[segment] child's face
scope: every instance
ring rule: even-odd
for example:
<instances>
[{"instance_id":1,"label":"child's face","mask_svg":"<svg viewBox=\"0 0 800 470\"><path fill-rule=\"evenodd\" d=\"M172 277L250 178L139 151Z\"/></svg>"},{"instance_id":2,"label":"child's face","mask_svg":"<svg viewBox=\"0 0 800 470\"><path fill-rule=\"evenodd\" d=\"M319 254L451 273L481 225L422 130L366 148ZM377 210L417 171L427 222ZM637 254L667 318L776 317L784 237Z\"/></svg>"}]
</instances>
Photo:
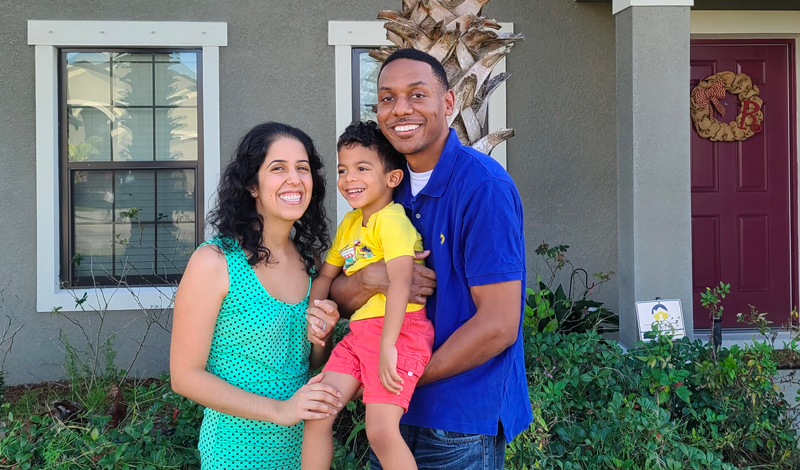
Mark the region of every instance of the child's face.
<instances>
[{"instance_id":1,"label":"child's face","mask_svg":"<svg viewBox=\"0 0 800 470\"><path fill-rule=\"evenodd\" d=\"M340 192L353 208L367 208L378 205L375 210L380 209L391 201L393 190L399 183L402 178L402 170L396 170L389 172L384 172L384 167L376 151L358 144L354 144L349 147L344 145L339 152L338 159L338 180L337 185Z\"/></svg>"}]
</instances>

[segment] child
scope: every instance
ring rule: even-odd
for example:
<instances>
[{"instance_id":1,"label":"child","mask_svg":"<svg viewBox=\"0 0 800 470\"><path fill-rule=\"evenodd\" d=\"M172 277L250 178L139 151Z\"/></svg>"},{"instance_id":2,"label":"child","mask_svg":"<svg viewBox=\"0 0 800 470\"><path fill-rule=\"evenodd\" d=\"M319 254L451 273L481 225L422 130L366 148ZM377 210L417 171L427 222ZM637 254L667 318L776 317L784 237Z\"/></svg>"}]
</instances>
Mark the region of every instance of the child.
<instances>
[{"instance_id":1,"label":"child","mask_svg":"<svg viewBox=\"0 0 800 470\"><path fill-rule=\"evenodd\" d=\"M422 251L421 237L406 216L403 206L392 202L393 191L402 179L405 160L388 142L374 121L352 123L338 140L338 189L354 210L347 214L339 226L331 249L311 289L310 301L327 298L332 280L343 270L346 275L351 275L370 263L385 260L390 283L386 295L376 294L351 316L350 331L335 348L325 368L323 381L337 388L342 394L342 403L348 402L360 387L364 387L363 400L366 405L366 432L373 450L385 470L417 468L414 458L401 436L399 429L400 418L407 409L412 393L431 355L433 340L433 326L427 318L424 305L408 304L415 251ZM302 470L329 469L332 461L332 427L335 416L322 420L306 421L302 446ZM309 328L309 340L320 343L314 331Z\"/></svg>"}]
</instances>

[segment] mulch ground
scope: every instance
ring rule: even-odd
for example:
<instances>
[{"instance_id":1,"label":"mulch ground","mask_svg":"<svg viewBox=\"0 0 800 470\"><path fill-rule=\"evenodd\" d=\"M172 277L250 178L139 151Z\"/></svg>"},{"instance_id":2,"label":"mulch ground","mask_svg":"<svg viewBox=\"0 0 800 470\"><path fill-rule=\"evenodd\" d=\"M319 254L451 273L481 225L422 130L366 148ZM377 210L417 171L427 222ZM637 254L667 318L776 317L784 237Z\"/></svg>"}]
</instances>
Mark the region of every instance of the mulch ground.
<instances>
[{"instance_id":1,"label":"mulch ground","mask_svg":"<svg viewBox=\"0 0 800 470\"><path fill-rule=\"evenodd\" d=\"M72 384L68 381L50 381L46 382L7 386L3 391L3 400L13 406L19 403L23 398L32 399L35 401L33 412L40 412L48 410L52 402L73 397ZM161 381L163 379L151 378L145 379L126 379L122 384L121 389L126 390L136 386L148 386L153 383Z\"/></svg>"},{"instance_id":2,"label":"mulch ground","mask_svg":"<svg viewBox=\"0 0 800 470\"><path fill-rule=\"evenodd\" d=\"M778 369L800 369L800 353L792 350L780 349L775 351L776 359L778 363Z\"/></svg>"}]
</instances>

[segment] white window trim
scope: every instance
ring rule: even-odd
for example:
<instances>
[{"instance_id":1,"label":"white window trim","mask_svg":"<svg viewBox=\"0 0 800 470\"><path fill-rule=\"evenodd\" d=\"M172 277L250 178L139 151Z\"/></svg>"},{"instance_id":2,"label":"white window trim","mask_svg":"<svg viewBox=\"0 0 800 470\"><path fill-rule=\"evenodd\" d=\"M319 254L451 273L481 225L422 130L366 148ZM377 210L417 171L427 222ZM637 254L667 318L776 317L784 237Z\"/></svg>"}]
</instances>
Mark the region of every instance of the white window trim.
<instances>
[{"instance_id":1,"label":"white window trim","mask_svg":"<svg viewBox=\"0 0 800 470\"><path fill-rule=\"evenodd\" d=\"M340 135L352 120L352 47L366 47L393 46L394 44L387 40L383 21L328 21L328 44L335 46L335 87L336 109L336 136ZM506 126L506 110L507 104L506 83L502 83L493 93L488 113L488 126L491 133ZM507 159L505 141L494 149L491 156L505 168ZM337 221L341 221L346 213L351 209L344 198L337 192ZM506 59L504 58L494 67L493 76L506 71ZM501 32L513 32L514 23L500 23Z\"/></svg>"},{"instance_id":2,"label":"white window trim","mask_svg":"<svg viewBox=\"0 0 800 470\"><path fill-rule=\"evenodd\" d=\"M614 15L631 7L644 7L667 6L686 6L690 7L694 5L694 0L613 0L612 7L612 12Z\"/></svg>"},{"instance_id":3,"label":"white window trim","mask_svg":"<svg viewBox=\"0 0 800 470\"><path fill-rule=\"evenodd\" d=\"M220 171L219 60L219 47L227 45L227 23L176 22L80 21L46 21L28 20L28 44L35 46L36 148L37 222L37 312L48 312L59 306L62 311L81 311L71 294L59 287L59 262L60 258L59 225L58 74L58 47L202 47L203 107L203 157L205 212L210 208ZM137 287L129 289L114 287L76 289L78 295L88 294L84 309L136 310L142 307L170 307L175 288Z\"/></svg>"}]
</instances>

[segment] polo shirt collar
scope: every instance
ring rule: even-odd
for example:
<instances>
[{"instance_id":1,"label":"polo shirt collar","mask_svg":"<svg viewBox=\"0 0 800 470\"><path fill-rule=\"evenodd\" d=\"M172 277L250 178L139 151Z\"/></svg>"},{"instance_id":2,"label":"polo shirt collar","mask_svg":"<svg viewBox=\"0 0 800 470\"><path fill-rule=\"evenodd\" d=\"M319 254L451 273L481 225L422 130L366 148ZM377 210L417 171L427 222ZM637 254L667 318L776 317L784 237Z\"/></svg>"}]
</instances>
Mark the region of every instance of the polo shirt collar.
<instances>
[{"instance_id":1,"label":"polo shirt collar","mask_svg":"<svg viewBox=\"0 0 800 470\"><path fill-rule=\"evenodd\" d=\"M457 158L462 145L457 135L455 130L451 128L449 135L441 155L434 168L430 178L427 184L419 193L432 197L441 197L444 193L450 181Z\"/></svg>"}]
</instances>

